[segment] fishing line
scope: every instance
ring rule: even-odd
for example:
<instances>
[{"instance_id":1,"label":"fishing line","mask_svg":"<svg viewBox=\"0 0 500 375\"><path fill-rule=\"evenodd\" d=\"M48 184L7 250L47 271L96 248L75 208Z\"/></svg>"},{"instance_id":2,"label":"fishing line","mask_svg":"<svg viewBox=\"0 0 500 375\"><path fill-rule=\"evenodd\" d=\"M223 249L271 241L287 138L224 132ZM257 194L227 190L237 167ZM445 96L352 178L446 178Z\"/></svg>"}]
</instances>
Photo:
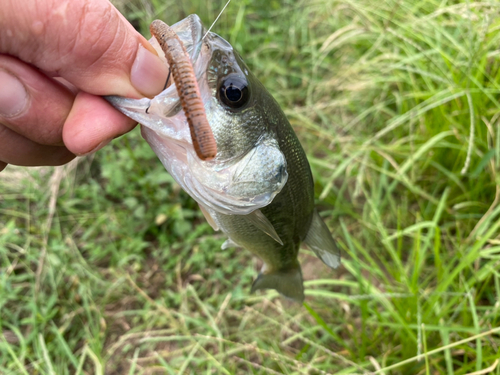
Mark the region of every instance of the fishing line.
<instances>
[{"instance_id":1,"label":"fishing line","mask_svg":"<svg viewBox=\"0 0 500 375\"><path fill-rule=\"evenodd\" d=\"M202 39L202 40L205 39L205 38L211 30L212 28L221 16L226 8L229 4L231 1L232 0L228 0L224 7L223 7L221 11L214 21L205 34Z\"/></svg>"},{"instance_id":2,"label":"fishing line","mask_svg":"<svg viewBox=\"0 0 500 375\"><path fill-rule=\"evenodd\" d=\"M171 74L171 69L169 69L169 71L164 87L162 91L163 91L167 88Z\"/></svg>"}]
</instances>

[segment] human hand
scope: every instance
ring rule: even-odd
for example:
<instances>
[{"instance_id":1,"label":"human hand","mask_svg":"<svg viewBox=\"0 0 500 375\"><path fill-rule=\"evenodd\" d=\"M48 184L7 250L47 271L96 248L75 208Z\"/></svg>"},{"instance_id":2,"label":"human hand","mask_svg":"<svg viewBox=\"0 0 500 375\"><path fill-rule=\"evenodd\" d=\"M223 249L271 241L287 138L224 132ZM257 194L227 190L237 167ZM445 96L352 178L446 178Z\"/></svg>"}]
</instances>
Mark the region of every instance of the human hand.
<instances>
[{"instance_id":1,"label":"human hand","mask_svg":"<svg viewBox=\"0 0 500 375\"><path fill-rule=\"evenodd\" d=\"M155 95L162 90L168 72L150 45L107 0L6 0L0 10L0 171L9 163L19 165L58 165L66 163L75 157L98 150L117 136L126 133L134 127L135 123L117 111L100 96L115 95L136 98Z\"/></svg>"}]
</instances>

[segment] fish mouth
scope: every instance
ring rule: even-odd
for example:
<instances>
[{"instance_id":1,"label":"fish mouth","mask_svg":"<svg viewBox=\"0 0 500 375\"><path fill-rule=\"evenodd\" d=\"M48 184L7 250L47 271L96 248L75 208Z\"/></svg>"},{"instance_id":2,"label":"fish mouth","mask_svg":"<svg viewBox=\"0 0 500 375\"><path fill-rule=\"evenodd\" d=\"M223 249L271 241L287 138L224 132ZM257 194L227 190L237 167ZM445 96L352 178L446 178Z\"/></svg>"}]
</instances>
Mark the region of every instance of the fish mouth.
<instances>
[{"instance_id":1,"label":"fish mouth","mask_svg":"<svg viewBox=\"0 0 500 375\"><path fill-rule=\"evenodd\" d=\"M205 29L199 17L193 14L178 22L170 27L177 35L179 39L183 44L190 58L197 81L200 87L203 81L211 53L210 49L207 45L203 43L203 37L205 33ZM172 78L169 74L166 84L166 89L152 99L149 104L148 110L148 114L157 114L164 117L172 117L181 111L180 100ZM168 62L160 45L154 36L148 41L154 47L164 64L169 67ZM142 123L144 126L149 127L147 123ZM202 86L199 90L202 91Z\"/></svg>"},{"instance_id":2,"label":"fish mouth","mask_svg":"<svg viewBox=\"0 0 500 375\"><path fill-rule=\"evenodd\" d=\"M188 123L181 105L180 98L171 76L164 90L153 98L134 99L115 96L108 96L104 98L125 115L141 124L143 127L151 130L161 137L174 140L188 148L193 147ZM202 101L208 116L212 106L212 91L207 77L207 73L214 51L218 50L225 51L233 51L232 45L216 34L211 32L207 33L198 15L192 14L170 27L177 35L184 46L190 58L198 85ZM169 67L167 60L161 47L153 36L149 41L158 53L158 55L165 65Z\"/></svg>"},{"instance_id":3,"label":"fish mouth","mask_svg":"<svg viewBox=\"0 0 500 375\"><path fill-rule=\"evenodd\" d=\"M191 143L188 126L184 126L184 122L168 121L169 118L179 115L184 116L177 91L170 74L165 89L159 94L152 98L135 99L112 96L105 97L113 106L129 117L160 135L182 142ZM186 49L192 63L203 101L209 100L211 94L206 81L206 72L212 53L209 43L210 35L204 38L206 31L198 15L193 14L169 27L176 33ZM156 38L152 37L149 41L164 64L169 67L168 62L161 47Z\"/></svg>"}]
</instances>

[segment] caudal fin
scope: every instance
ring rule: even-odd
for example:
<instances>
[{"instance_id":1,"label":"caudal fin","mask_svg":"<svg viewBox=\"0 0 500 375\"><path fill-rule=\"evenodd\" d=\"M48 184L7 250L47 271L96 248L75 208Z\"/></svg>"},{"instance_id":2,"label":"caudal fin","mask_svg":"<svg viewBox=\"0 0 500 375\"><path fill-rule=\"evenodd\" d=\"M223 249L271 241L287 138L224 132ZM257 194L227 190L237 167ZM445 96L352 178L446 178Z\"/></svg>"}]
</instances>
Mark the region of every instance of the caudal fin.
<instances>
[{"instance_id":1,"label":"caudal fin","mask_svg":"<svg viewBox=\"0 0 500 375\"><path fill-rule=\"evenodd\" d=\"M341 263L340 251L328 228L315 209L310 228L304 242L325 264L332 268L337 268Z\"/></svg>"},{"instance_id":2,"label":"caudal fin","mask_svg":"<svg viewBox=\"0 0 500 375\"><path fill-rule=\"evenodd\" d=\"M297 267L287 271L280 271L265 273L261 273L253 283L251 291L252 293L260 289L274 289L284 296L297 302L302 303L304 299L304 290L300 265L297 264Z\"/></svg>"}]
</instances>

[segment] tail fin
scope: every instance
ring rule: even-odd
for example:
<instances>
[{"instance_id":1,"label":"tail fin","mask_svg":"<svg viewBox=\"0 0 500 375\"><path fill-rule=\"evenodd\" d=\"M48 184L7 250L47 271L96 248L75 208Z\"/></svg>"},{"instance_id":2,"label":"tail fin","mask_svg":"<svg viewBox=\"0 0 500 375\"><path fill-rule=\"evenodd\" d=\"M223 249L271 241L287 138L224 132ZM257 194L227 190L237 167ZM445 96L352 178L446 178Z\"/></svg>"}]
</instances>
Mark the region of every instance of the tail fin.
<instances>
[{"instance_id":1,"label":"tail fin","mask_svg":"<svg viewBox=\"0 0 500 375\"><path fill-rule=\"evenodd\" d=\"M309 231L304 241L304 242L325 264L332 268L337 268L341 263L340 251L328 228L321 218L315 209Z\"/></svg>"},{"instance_id":2,"label":"tail fin","mask_svg":"<svg viewBox=\"0 0 500 375\"><path fill-rule=\"evenodd\" d=\"M274 289L284 296L297 302L302 303L304 299L304 290L300 265L297 264L297 266L290 270L284 271L278 271L266 273L260 273L256 280L253 283L251 291L252 293L260 289Z\"/></svg>"}]
</instances>

